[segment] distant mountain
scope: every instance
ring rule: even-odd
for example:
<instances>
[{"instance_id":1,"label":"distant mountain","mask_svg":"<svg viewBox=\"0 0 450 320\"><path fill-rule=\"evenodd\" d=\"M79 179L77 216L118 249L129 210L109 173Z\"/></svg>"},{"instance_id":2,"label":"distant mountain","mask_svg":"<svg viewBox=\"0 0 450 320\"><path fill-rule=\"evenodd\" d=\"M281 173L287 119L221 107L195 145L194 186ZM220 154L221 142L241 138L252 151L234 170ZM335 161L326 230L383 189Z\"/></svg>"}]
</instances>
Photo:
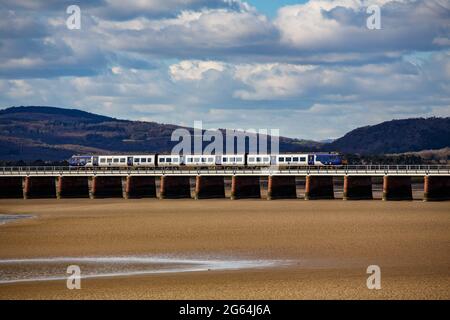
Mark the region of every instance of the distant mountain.
<instances>
[{"instance_id":1,"label":"distant mountain","mask_svg":"<svg viewBox=\"0 0 450 320\"><path fill-rule=\"evenodd\" d=\"M111 154L116 153L155 153L170 152L172 147L178 143L170 141L172 132L180 126L150 122L122 120L90 113L79 110L36 106L22 106L0 110L0 160L62 160L67 159L74 154L91 153ZM317 142L280 137L280 149L284 152L318 150L323 144ZM192 132L192 127L187 129Z\"/></svg>"},{"instance_id":2,"label":"distant mountain","mask_svg":"<svg viewBox=\"0 0 450 320\"><path fill-rule=\"evenodd\" d=\"M0 110L0 160L67 160L72 154L95 153L111 154L118 153L158 153L169 152L177 142L170 141L172 132L180 126L150 122L122 120L73 109L36 106L16 107ZM450 118L435 118L421 119L393 120L376 125L359 128L330 143L279 137L280 152L299 152L332 151L373 155L401 153L450 147ZM192 132L193 128L184 128Z\"/></svg>"},{"instance_id":3,"label":"distant mountain","mask_svg":"<svg viewBox=\"0 0 450 320\"><path fill-rule=\"evenodd\" d=\"M450 147L450 117L444 118L438 118L434 117L425 119L423 118L387 121L377 125L361 127L350 132L331 143L326 145L325 149L330 150L339 150L339 152L365 154L382 154L401 153Z\"/></svg>"},{"instance_id":4,"label":"distant mountain","mask_svg":"<svg viewBox=\"0 0 450 320\"><path fill-rule=\"evenodd\" d=\"M42 106L22 106L18 107L13 107L2 110L0 110L0 117L4 116L4 117L9 119L24 120L25 117L28 120L57 120L69 122L73 122L74 120L78 120L91 122L95 122L116 121L117 119L105 116L95 114L75 109L68 109L52 107Z\"/></svg>"}]
</instances>

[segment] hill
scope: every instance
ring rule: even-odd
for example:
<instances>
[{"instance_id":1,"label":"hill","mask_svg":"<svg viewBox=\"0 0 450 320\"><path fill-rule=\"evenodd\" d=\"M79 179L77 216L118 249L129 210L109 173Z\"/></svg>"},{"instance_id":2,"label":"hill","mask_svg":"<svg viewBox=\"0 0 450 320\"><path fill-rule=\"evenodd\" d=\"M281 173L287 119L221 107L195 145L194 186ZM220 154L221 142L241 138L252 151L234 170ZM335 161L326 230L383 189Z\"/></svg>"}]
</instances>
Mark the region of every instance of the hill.
<instances>
[{"instance_id":1,"label":"hill","mask_svg":"<svg viewBox=\"0 0 450 320\"><path fill-rule=\"evenodd\" d=\"M446 147L450 147L450 117L444 118L420 118L388 121L376 125L363 127L353 130L342 137L326 145L325 149L330 150L338 150L345 153L370 154L375 155L411 152L434 149L441 149Z\"/></svg>"},{"instance_id":2,"label":"hill","mask_svg":"<svg viewBox=\"0 0 450 320\"><path fill-rule=\"evenodd\" d=\"M169 152L177 142L171 142L172 132L181 126L151 122L123 120L73 109L37 106L22 106L0 110L0 160L24 161L43 160L64 160L74 154L93 153L160 153ZM342 137L329 143L280 137L280 152L296 152L337 151L350 154L373 155L396 154L440 149L450 147L450 118L419 118L417 119L393 120L376 125L363 127L353 130ZM192 132L193 128L184 128Z\"/></svg>"},{"instance_id":3,"label":"hill","mask_svg":"<svg viewBox=\"0 0 450 320\"><path fill-rule=\"evenodd\" d=\"M73 109L67 109L51 107L31 106L25 107L11 107L0 111L0 160L64 160L74 154L89 153L140 153L144 152L153 153L169 152L177 142L170 141L172 132L181 126L151 122L121 120ZM317 142L280 137L280 148L283 152L306 150L316 150L323 145ZM192 132L193 128L185 128Z\"/></svg>"}]
</instances>

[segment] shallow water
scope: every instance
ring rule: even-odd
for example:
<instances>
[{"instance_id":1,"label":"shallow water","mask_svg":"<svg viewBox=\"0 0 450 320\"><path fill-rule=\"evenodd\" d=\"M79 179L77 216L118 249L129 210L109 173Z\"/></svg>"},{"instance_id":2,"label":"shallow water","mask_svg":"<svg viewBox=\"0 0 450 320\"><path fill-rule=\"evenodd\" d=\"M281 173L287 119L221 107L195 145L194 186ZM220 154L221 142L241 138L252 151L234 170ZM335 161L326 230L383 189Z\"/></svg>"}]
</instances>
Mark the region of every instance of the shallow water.
<instances>
[{"instance_id":1,"label":"shallow water","mask_svg":"<svg viewBox=\"0 0 450 320\"><path fill-rule=\"evenodd\" d=\"M76 265L80 267L81 273L81 278L93 278L167 273L224 270L233 270L255 268L265 268L277 266L289 263L286 261L272 260L250 260L228 259L191 258L173 257L149 256L99 256L97 257L65 257L43 258L19 259L6 259L0 260L0 284L21 282L38 281L65 280L70 274L66 273L67 267L71 265Z\"/></svg>"},{"instance_id":2,"label":"shallow water","mask_svg":"<svg viewBox=\"0 0 450 320\"><path fill-rule=\"evenodd\" d=\"M3 224L17 220L31 218L35 217L32 215L16 215L0 214L0 225Z\"/></svg>"}]
</instances>

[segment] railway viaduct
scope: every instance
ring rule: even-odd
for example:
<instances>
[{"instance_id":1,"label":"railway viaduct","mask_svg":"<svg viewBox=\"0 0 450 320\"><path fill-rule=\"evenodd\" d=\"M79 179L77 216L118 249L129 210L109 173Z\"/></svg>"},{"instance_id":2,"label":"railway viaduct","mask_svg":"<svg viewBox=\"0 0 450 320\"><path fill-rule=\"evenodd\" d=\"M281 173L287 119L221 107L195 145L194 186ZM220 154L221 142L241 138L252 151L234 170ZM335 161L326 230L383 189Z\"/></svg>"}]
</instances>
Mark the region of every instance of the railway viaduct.
<instances>
[{"instance_id":1,"label":"railway viaduct","mask_svg":"<svg viewBox=\"0 0 450 320\"><path fill-rule=\"evenodd\" d=\"M140 168L97 168L51 167L8 167L0 168L0 198L107 198L114 197L135 198L156 198L158 193L161 199L191 198L191 177L195 177L194 199L225 198L226 192L225 176L231 178L230 199L261 198L261 177L267 178L267 199L297 199L296 177L303 177L305 181L305 200L334 199L334 189L333 178L343 176L343 200L373 199L372 185L373 177L383 177L383 200L412 200L411 178L423 176L423 199L427 201L450 200L450 166L445 165L427 166L389 166L377 165L373 166L306 167L299 169L280 168L242 169L204 169L200 170L184 168L180 169ZM157 179L159 183L159 192L157 192Z\"/></svg>"}]
</instances>

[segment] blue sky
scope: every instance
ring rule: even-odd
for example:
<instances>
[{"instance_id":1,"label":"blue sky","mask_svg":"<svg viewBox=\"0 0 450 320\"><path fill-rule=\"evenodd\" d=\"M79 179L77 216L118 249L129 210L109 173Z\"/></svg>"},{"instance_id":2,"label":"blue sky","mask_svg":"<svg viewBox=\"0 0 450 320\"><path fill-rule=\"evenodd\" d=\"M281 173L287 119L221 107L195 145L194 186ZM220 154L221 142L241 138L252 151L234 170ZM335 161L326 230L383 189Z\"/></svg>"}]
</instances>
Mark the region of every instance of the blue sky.
<instances>
[{"instance_id":1,"label":"blue sky","mask_svg":"<svg viewBox=\"0 0 450 320\"><path fill-rule=\"evenodd\" d=\"M269 17L275 17L278 9L284 6L290 5L301 4L306 2L306 0L252 0L248 1L248 3L255 7L262 13L268 16Z\"/></svg>"},{"instance_id":2,"label":"blue sky","mask_svg":"<svg viewBox=\"0 0 450 320\"><path fill-rule=\"evenodd\" d=\"M120 118L194 126L194 121L202 121L204 128L279 129L281 135L316 140L339 137L354 128L393 119L417 117L450 116L450 2L443 0L308 0L301 1L217 0L46 0L0 0L0 108L23 105L42 105L74 108ZM68 30L66 7L75 3L81 8L81 30ZM377 3L381 13L381 29L370 30L367 26L367 6Z\"/></svg>"}]
</instances>

